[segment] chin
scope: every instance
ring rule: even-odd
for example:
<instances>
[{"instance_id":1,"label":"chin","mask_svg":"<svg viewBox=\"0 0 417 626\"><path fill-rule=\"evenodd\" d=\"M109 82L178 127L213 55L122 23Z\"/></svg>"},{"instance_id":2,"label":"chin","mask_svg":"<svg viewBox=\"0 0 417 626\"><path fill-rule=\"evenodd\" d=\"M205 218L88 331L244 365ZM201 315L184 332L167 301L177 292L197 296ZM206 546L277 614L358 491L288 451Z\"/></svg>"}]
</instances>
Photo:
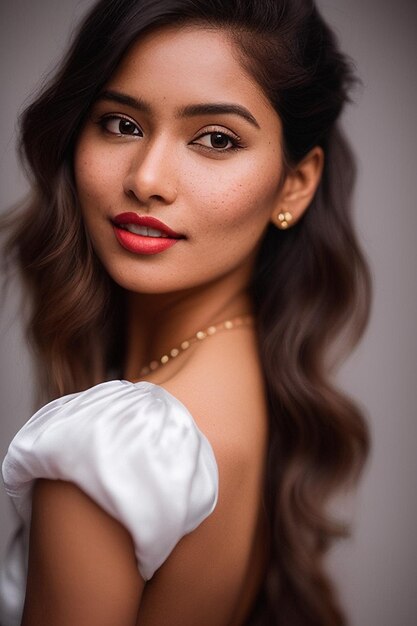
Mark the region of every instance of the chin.
<instances>
[{"instance_id":1,"label":"chin","mask_svg":"<svg viewBox=\"0 0 417 626\"><path fill-rule=\"evenodd\" d=\"M132 270L124 271L119 268L105 268L108 274L117 285L123 289L130 292L144 294L164 294L179 291L194 285L181 284L176 278L175 273L170 281L166 276L159 280L152 271L146 276L148 272L138 269L132 272Z\"/></svg>"}]
</instances>

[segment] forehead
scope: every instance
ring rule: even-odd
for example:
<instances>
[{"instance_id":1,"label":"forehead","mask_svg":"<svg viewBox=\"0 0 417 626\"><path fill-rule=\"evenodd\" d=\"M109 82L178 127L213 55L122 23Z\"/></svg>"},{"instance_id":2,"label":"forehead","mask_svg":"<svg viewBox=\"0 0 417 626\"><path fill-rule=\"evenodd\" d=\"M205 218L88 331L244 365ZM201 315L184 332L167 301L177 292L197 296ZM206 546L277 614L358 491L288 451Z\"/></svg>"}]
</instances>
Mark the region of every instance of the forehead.
<instances>
[{"instance_id":1,"label":"forehead","mask_svg":"<svg viewBox=\"0 0 417 626\"><path fill-rule=\"evenodd\" d=\"M179 106L193 102L231 101L261 110L258 114L273 115L278 121L278 116L254 78L246 71L241 62L239 53L229 34L224 30L195 25L170 26L151 31L134 43L124 57L106 87L127 91L131 95L145 98L155 104Z\"/></svg>"}]
</instances>

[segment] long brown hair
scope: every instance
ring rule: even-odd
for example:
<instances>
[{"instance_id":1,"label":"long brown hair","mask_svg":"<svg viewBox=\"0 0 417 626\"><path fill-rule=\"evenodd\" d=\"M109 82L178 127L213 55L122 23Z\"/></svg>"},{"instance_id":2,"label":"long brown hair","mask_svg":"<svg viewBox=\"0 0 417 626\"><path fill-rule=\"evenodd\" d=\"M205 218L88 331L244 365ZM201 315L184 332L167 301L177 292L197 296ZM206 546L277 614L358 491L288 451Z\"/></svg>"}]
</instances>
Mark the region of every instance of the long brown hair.
<instances>
[{"instance_id":1,"label":"long brown hair","mask_svg":"<svg viewBox=\"0 0 417 626\"><path fill-rule=\"evenodd\" d=\"M242 63L262 88L283 122L285 168L291 169L316 145L323 147L325 158L323 175L313 201L303 219L289 230L280 231L270 224L262 242L250 287L257 316L257 330L267 392L270 430L264 502L270 524L270 557L266 576L247 624L284 624L290 626L342 626L346 621L323 565L323 557L332 539L347 531L328 516L329 497L358 478L368 451L369 436L360 410L331 383L331 349L343 333L345 351L359 339L368 319L370 282L368 270L354 233L350 203L355 175L354 158L337 121L355 80L350 61L340 52L334 35L310 0L101 0L85 19L60 70L21 118L21 153L32 180L33 191L28 204L13 223L7 250L17 262L30 295L32 306L28 330L38 358L43 390L48 398L83 389L105 379L109 370L120 371L123 354L114 347L122 345L118 321L125 315L125 293L108 277L95 255L82 223L72 171L72 152L86 113L132 43L150 28L193 21L224 29L234 40Z\"/></svg>"}]
</instances>

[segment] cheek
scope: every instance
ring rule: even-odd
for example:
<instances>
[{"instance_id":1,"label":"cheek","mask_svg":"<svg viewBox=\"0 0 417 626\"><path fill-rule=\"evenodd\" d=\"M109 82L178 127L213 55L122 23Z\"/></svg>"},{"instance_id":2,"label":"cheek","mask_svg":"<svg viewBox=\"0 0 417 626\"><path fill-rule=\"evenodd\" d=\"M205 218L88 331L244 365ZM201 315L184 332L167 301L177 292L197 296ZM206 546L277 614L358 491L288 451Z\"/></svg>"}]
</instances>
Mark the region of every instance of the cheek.
<instances>
[{"instance_id":1,"label":"cheek","mask_svg":"<svg viewBox=\"0 0 417 626\"><path fill-rule=\"evenodd\" d=\"M263 232L272 212L278 204L280 181L282 169L277 158L262 161L255 159L236 160L234 167L220 168L208 175L207 171L201 178L201 183L198 197L201 216L206 222L207 231L213 230L216 234L222 233L224 238L230 237L230 233L252 239Z\"/></svg>"},{"instance_id":2,"label":"cheek","mask_svg":"<svg viewBox=\"0 0 417 626\"><path fill-rule=\"evenodd\" d=\"M107 208L112 202L112 197L121 184L122 176L122 171L119 163L113 159L109 151L99 151L90 140L81 138L74 154L74 173L77 192L81 205L83 213L88 213L94 209Z\"/></svg>"}]
</instances>

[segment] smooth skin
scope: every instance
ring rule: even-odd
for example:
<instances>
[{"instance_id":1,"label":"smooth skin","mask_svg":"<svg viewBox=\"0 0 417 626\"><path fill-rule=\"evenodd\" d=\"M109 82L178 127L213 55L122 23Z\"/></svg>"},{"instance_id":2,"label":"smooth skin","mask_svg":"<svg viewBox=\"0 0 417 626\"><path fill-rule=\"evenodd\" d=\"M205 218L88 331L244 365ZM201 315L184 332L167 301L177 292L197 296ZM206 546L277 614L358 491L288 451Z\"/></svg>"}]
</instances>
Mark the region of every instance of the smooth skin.
<instances>
[{"instance_id":1,"label":"smooth skin","mask_svg":"<svg viewBox=\"0 0 417 626\"><path fill-rule=\"evenodd\" d=\"M291 173L285 172L282 159L282 128L280 119L254 80L247 74L226 32L196 26L157 29L135 44L94 104L78 139L74 160L76 186L86 227L96 253L112 278L128 292L128 340L124 378L137 381L141 367L206 326L252 310L247 287L258 247L270 221L278 225L277 212L290 211L296 224L310 204L320 179L324 159L322 150L316 146ZM253 326L215 334L145 378L165 388L185 404L213 446L219 469L219 499L215 510L196 530L184 537L150 581L144 583L137 570L131 537L126 530L70 482L38 480L35 486L30 544L29 571L23 626L84 626L177 626L239 626L244 620L263 575L267 547L261 497L267 439L267 415L264 385ZM114 235L111 220L125 210L156 217L186 237L164 252L148 256L134 254L121 247Z\"/></svg>"}]
</instances>

